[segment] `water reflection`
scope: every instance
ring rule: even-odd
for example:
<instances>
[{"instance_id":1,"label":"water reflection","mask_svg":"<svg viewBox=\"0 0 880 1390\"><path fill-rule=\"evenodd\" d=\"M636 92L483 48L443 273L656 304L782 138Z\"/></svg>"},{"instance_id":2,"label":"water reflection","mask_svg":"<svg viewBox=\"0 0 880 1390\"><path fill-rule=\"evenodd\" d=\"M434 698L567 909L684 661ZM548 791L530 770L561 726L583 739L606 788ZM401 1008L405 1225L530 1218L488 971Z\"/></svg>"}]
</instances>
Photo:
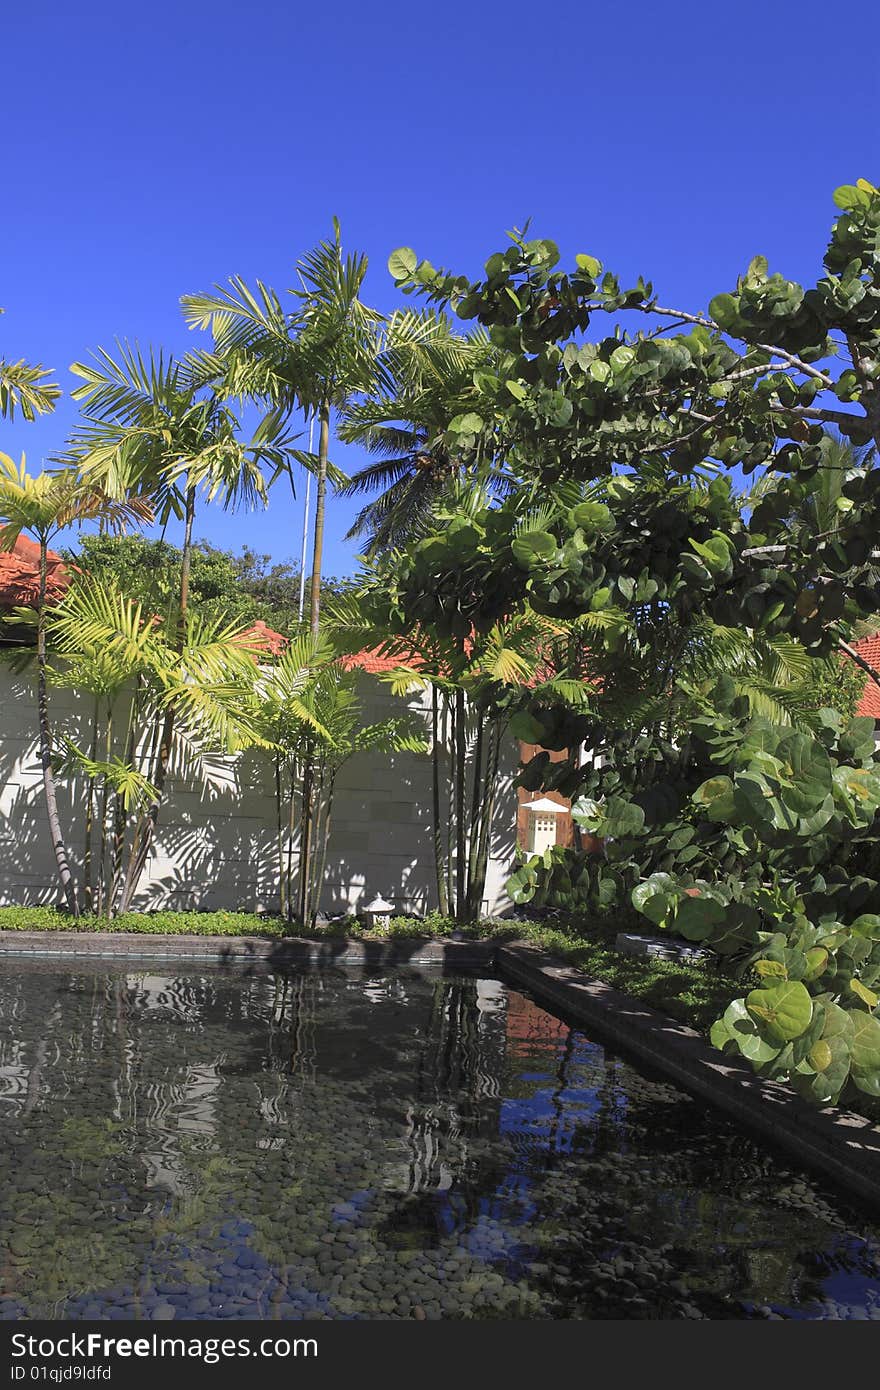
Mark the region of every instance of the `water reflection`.
<instances>
[{"instance_id":1,"label":"water reflection","mask_svg":"<svg viewBox=\"0 0 880 1390\"><path fill-rule=\"evenodd\" d=\"M666 1084L642 1075L520 994L493 980L399 972L364 979L333 972L278 977L203 969L169 974L33 964L0 976L0 1315L9 1318L596 1317L880 1317L880 1231L822 1187Z\"/></svg>"}]
</instances>

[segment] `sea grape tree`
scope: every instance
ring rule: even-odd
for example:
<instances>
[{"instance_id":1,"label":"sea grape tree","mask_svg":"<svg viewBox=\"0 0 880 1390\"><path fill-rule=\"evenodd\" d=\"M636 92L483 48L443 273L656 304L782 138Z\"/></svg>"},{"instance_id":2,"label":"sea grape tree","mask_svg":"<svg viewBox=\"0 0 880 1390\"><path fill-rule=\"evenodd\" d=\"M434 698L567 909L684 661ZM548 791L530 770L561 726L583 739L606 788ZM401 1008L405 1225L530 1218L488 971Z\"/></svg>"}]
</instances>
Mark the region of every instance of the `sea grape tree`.
<instances>
[{"instance_id":1,"label":"sea grape tree","mask_svg":"<svg viewBox=\"0 0 880 1390\"><path fill-rule=\"evenodd\" d=\"M808 705L805 674L794 728L791 691L777 702L777 717L757 717L756 702L699 672L699 653L742 636L796 666L846 651L855 621L880 609L877 533L880 474L870 453L845 464L829 526L817 530L809 502L826 485L829 429L854 446L880 446L880 190L863 179L836 191L837 216L817 282L804 288L755 257L734 287L700 310L664 305L644 278L627 288L592 255L580 254L566 273L554 243L513 233L511 247L490 257L479 281L437 270L405 247L389 263L397 284L484 326L502 355L503 371L479 373L477 405L448 423L449 442L492 458L521 484L503 504L404 548L390 565L395 605L407 619L467 635L527 608L559 622L594 624L561 675L581 679L594 694L586 711L557 700L541 707L524 691L518 732L530 741L569 750L569 760L551 766L545 754L522 771L523 785L589 793L594 769L584 767L580 751L642 745L653 774L646 779L631 760L629 783L612 760L599 795L581 810L583 828L611 839L609 858L649 919L727 951L757 983L718 1023L713 1037L821 1099L836 1098L848 1082L874 1095L880 1074L875 915L863 907L877 886L869 874L851 876L846 854L854 838L871 839L880 796L872 744L865 729ZM762 485L748 505L737 490L756 472ZM528 866L514 889L524 900L535 887Z\"/></svg>"}]
</instances>

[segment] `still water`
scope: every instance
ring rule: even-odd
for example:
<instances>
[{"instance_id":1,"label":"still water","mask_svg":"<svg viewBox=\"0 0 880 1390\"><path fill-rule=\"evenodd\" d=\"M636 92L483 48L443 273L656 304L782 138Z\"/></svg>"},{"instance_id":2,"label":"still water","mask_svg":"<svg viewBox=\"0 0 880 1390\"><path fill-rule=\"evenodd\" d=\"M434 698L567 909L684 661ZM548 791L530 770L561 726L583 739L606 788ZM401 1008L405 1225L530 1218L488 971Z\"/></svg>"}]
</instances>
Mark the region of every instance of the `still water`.
<instances>
[{"instance_id":1,"label":"still water","mask_svg":"<svg viewBox=\"0 0 880 1390\"><path fill-rule=\"evenodd\" d=\"M161 975L141 968L4 963L0 984L0 1318L87 1318L880 1318L880 1223L668 1083L647 1076L498 980L403 971L372 976L327 972L288 976L163 965Z\"/></svg>"}]
</instances>

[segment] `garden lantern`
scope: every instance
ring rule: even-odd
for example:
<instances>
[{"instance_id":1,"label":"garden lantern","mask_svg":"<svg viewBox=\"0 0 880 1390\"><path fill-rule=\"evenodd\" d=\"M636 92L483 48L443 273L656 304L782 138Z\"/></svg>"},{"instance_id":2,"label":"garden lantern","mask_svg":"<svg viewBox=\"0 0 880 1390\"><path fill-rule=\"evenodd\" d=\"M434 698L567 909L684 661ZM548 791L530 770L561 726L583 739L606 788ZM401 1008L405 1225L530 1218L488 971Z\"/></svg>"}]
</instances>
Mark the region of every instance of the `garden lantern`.
<instances>
[{"instance_id":1,"label":"garden lantern","mask_svg":"<svg viewBox=\"0 0 880 1390\"><path fill-rule=\"evenodd\" d=\"M365 924L369 929L387 929L390 924L390 915L393 910L393 904L387 901L379 894L364 908L363 913Z\"/></svg>"},{"instance_id":2,"label":"garden lantern","mask_svg":"<svg viewBox=\"0 0 880 1390\"><path fill-rule=\"evenodd\" d=\"M527 847L532 854L542 854L546 849L555 845L557 837L556 816L565 813L567 808L545 797L525 804L529 817Z\"/></svg>"}]
</instances>

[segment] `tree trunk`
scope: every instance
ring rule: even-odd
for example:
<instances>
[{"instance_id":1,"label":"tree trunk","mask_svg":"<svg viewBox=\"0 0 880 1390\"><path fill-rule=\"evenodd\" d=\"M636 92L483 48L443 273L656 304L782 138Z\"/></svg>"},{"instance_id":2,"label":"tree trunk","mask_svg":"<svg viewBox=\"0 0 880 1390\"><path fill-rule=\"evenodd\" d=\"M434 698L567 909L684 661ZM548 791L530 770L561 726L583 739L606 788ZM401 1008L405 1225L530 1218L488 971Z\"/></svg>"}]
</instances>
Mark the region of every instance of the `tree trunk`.
<instances>
[{"instance_id":1,"label":"tree trunk","mask_svg":"<svg viewBox=\"0 0 880 1390\"><path fill-rule=\"evenodd\" d=\"M69 911L74 917L80 916L75 882L73 878L61 828L57 805L56 787L52 765L52 744L49 714L46 671L47 667L45 621L45 605L47 581L47 540L40 536L40 562L37 634L38 691L39 746L48 821L58 874Z\"/></svg>"},{"instance_id":2,"label":"tree trunk","mask_svg":"<svg viewBox=\"0 0 880 1390\"><path fill-rule=\"evenodd\" d=\"M445 732L443 742L444 750L448 754L447 781L447 803L448 813L446 819L446 870L447 902L450 915L454 915L455 894L454 889L454 837L455 805L454 774L455 720L454 707L448 696L444 695L443 723Z\"/></svg>"},{"instance_id":3,"label":"tree trunk","mask_svg":"<svg viewBox=\"0 0 880 1390\"><path fill-rule=\"evenodd\" d=\"M321 402L319 418L319 457L316 498L315 526L310 597L310 628L313 635L319 632L320 613L320 591L328 459L329 451L329 438L330 404L328 398Z\"/></svg>"},{"instance_id":4,"label":"tree trunk","mask_svg":"<svg viewBox=\"0 0 880 1390\"><path fill-rule=\"evenodd\" d=\"M105 895L108 890L107 877L107 818L109 798L109 784L106 775L102 783L99 818L100 831L98 872L96 878L96 899L94 909L95 913L100 916L104 909ZM112 754L113 722L113 701L108 699L105 717L105 761L109 764Z\"/></svg>"},{"instance_id":5,"label":"tree trunk","mask_svg":"<svg viewBox=\"0 0 880 1390\"><path fill-rule=\"evenodd\" d=\"M454 771L456 818L456 920L464 921L466 913L466 888L467 884L465 804L466 753L465 704L464 692L459 688L455 693L455 767Z\"/></svg>"},{"instance_id":6,"label":"tree trunk","mask_svg":"<svg viewBox=\"0 0 880 1390\"><path fill-rule=\"evenodd\" d=\"M92 874L92 855L96 797L95 792L95 779L88 775L88 785L85 816L82 883L84 908L88 914L94 910ZM97 753L100 706L100 697L95 695L89 751L89 759L94 763Z\"/></svg>"},{"instance_id":7,"label":"tree trunk","mask_svg":"<svg viewBox=\"0 0 880 1390\"><path fill-rule=\"evenodd\" d=\"M440 776L440 737L439 696L437 686L432 684L432 805L434 862L439 912L444 916L449 916L449 902L446 884L441 817Z\"/></svg>"},{"instance_id":8,"label":"tree trunk","mask_svg":"<svg viewBox=\"0 0 880 1390\"><path fill-rule=\"evenodd\" d=\"M300 829L298 914L299 923L305 928L308 904L312 846L314 781L314 750L308 749L303 763L302 799Z\"/></svg>"},{"instance_id":9,"label":"tree trunk","mask_svg":"<svg viewBox=\"0 0 880 1390\"><path fill-rule=\"evenodd\" d=\"M485 804L485 788L482 774L484 731L483 719L480 712L476 710L477 728L473 753L471 806L468 845L468 856L466 902L467 921L474 921L479 914L479 904L474 908L474 895L475 889L474 874L478 853L478 847L481 825L481 813Z\"/></svg>"},{"instance_id":10,"label":"tree trunk","mask_svg":"<svg viewBox=\"0 0 880 1390\"><path fill-rule=\"evenodd\" d=\"M289 786L286 850L286 919L289 927L293 920L293 858L296 788L297 764L294 759L288 768Z\"/></svg>"},{"instance_id":11,"label":"tree trunk","mask_svg":"<svg viewBox=\"0 0 880 1390\"><path fill-rule=\"evenodd\" d=\"M125 841L127 814L122 796L118 791L115 796L110 872L110 877L106 901L106 914L108 921L114 916L116 903L122 881L122 870ZM125 762L129 765L133 764L137 740L138 704L142 678L138 674L132 694L124 750Z\"/></svg>"},{"instance_id":12,"label":"tree trunk","mask_svg":"<svg viewBox=\"0 0 880 1390\"><path fill-rule=\"evenodd\" d=\"M171 754L175 719L175 708L172 702L166 713L159 745L157 764L153 781L155 793L142 823L140 839L136 852L133 847L130 871L127 875L120 909L123 913L128 910L148 859L158 821ZM176 646L178 654L182 653L185 641L191 566L193 525L195 512L196 488L190 484L186 493L185 529L182 553L178 629Z\"/></svg>"},{"instance_id":13,"label":"tree trunk","mask_svg":"<svg viewBox=\"0 0 880 1390\"><path fill-rule=\"evenodd\" d=\"M472 900L473 920L477 920L482 905L491 846L491 835L497 791L497 783L501 749L502 729L500 724L493 722L490 733L484 788L484 799L481 807L480 826L476 864L472 869Z\"/></svg>"},{"instance_id":14,"label":"tree trunk","mask_svg":"<svg viewBox=\"0 0 880 1390\"><path fill-rule=\"evenodd\" d=\"M313 879L313 900L312 905L315 918L320 908L320 901L326 864L328 846L331 830L332 811L336 774L331 772L325 790L322 782L323 815L320 827L320 842Z\"/></svg>"},{"instance_id":15,"label":"tree trunk","mask_svg":"<svg viewBox=\"0 0 880 1390\"><path fill-rule=\"evenodd\" d=\"M281 764L280 754L276 754L274 761L275 784L277 862L279 901L279 915L284 918L286 910L286 902L284 868L284 845L282 808L283 804L283 794Z\"/></svg>"}]
</instances>

